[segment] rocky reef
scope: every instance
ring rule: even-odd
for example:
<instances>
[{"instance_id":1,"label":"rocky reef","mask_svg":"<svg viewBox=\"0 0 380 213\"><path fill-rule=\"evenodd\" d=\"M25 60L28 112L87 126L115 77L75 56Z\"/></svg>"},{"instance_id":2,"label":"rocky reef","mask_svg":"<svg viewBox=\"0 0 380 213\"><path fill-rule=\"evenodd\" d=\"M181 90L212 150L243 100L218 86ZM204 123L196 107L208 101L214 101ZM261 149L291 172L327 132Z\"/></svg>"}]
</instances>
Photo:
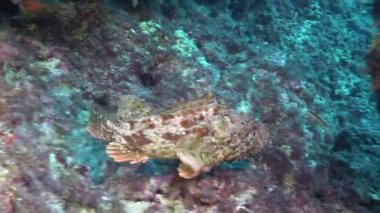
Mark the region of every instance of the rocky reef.
<instances>
[{"instance_id":1,"label":"rocky reef","mask_svg":"<svg viewBox=\"0 0 380 213\"><path fill-rule=\"evenodd\" d=\"M380 122L364 57L369 49L376 31L372 15L372 1L306 1L287 0L280 4L274 0L236 1L225 0L153 1L144 0L64 1L26 1L11 1L13 12L1 11L0 42L0 212L265 212L378 212L380 207L379 167ZM105 142L91 136L87 131L91 112L95 105L101 106L105 113L116 113L120 98L127 94L141 98L158 111L179 102L184 102L208 91L213 93L218 101L238 113L244 113L253 121L265 124L272 141L258 153L237 161L228 161L190 180L180 178L177 173L178 160L152 159L143 164L115 163L107 156Z\"/></svg>"}]
</instances>

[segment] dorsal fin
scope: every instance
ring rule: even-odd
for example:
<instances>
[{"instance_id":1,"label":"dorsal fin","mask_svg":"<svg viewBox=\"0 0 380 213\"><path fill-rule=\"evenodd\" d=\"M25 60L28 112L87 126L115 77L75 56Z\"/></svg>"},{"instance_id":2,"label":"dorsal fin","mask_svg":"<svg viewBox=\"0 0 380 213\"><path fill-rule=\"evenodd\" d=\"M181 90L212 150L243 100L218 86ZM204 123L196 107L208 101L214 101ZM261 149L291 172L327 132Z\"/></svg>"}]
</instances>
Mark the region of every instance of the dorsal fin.
<instances>
[{"instance_id":1,"label":"dorsal fin","mask_svg":"<svg viewBox=\"0 0 380 213\"><path fill-rule=\"evenodd\" d=\"M125 95L121 97L119 102L117 111L116 116L119 121L126 121L140 118L145 117L150 115L151 111L150 107L142 100L135 96L131 95Z\"/></svg>"},{"instance_id":2,"label":"dorsal fin","mask_svg":"<svg viewBox=\"0 0 380 213\"><path fill-rule=\"evenodd\" d=\"M161 113L164 114L166 114L189 108L195 108L206 105L210 105L218 102L216 100L215 98L211 92L208 92L208 93L200 97L196 98L192 100L189 100L185 102L181 101L182 102L173 103L173 105L167 109L162 111Z\"/></svg>"}]
</instances>

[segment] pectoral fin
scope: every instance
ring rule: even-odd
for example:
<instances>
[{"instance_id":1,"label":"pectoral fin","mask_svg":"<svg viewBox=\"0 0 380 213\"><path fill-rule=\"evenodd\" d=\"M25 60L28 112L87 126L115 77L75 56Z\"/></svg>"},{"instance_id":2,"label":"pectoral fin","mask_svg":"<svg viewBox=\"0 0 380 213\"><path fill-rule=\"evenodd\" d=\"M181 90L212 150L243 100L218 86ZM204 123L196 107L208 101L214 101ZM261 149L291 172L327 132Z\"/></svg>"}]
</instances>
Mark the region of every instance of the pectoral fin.
<instances>
[{"instance_id":1,"label":"pectoral fin","mask_svg":"<svg viewBox=\"0 0 380 213\"><path fill-rule=\"evenodd\" d=\"M179 173L180 176L184 178L189 179L198 176L199 174L205 166L203 162L193 155L190 151L186 150L178 150L177 152L177 156L181 161L181 163L178 169Z\"/></svg>"},{"instance_id":2,"label":"pectoral fin","mask_svg":"<svg viewBox=\"0 0 380 213\"><path fill-rule=\"evenodd\" d=\"M201 173L199 172L205 172L209 171L212 165L209 165L203 155L204 143L204 138L196 137L190 137L185 140L180 144L176 147L176 152L178 159L180 159L181 163L178 169L180 176L187 179L195 177Z\"/></svg>"},{"instance_id":3,"label":"pectoral fin","mask_svg":"<svg viewBox=\"0 0 380 213\"><path fill-rule=\"evenodd\" d=\"M196 177L199 173L199 171L197 172L192 169L189 165L182 163L181 163L178 168L178 172L180 177L187 179L190 179Z\"/></svg>"}]
</instances>

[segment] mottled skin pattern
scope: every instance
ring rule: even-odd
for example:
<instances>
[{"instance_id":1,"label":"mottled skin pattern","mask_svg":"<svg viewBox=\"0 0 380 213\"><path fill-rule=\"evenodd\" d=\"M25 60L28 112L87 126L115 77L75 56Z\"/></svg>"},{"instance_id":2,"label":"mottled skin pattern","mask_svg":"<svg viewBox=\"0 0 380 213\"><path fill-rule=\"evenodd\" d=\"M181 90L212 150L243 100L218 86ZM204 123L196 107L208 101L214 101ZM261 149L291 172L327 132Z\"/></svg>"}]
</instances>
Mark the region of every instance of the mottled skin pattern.
<instances>
[{"instance_id":1,"label":"mottled skin pattern","mask_svg":"<svg viewBox=\"0 0 380 213\"><path fill-rule=\"evenodd\" d=\"M89 127L89 132L94 136L102 139L111 141L107 147L107 154L117 162L141 163L146 161L150 158L163 158L178 159L182 162L179 167L179 175L184 178L193 178L203 171L209 171L213 166L217 165L226 160L232 160L256 153L269 141L269 136L264 127L253 122L248 116L234 113L224 106L218 104L211 95L183 104L179 104L175 107L160 113L153 114L149 114L147 108L141 107L142 117L136 116L136 110L131 120L125 117L119 117L116 122L104 119L100 115L93 113ZM120 106L122 108L127 109L130 107ZM128 114L123 111L122 115ZM132 105L135 106L132 102L128 102Z\"/></svg>"}]
</instances>

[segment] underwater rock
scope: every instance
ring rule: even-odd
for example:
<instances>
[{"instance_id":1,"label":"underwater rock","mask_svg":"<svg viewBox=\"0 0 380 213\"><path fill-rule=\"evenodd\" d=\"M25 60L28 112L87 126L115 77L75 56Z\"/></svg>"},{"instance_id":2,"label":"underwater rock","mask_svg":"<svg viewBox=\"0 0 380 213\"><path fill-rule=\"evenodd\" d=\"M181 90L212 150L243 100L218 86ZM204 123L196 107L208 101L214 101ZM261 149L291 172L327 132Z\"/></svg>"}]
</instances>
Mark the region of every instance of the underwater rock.
<instances>
[{"instance_id":1,"label":"underwater rock","mask_svg":"<svg viewBox=\"0 0 380 213\"><path fill-rule=\"evenodd\" d=\"M156 83L156 81L152 75L148 73L143 73L138 76L140 81L143 86L147 87L151 87L155 85Z\"/></svg>"},{"instance_id":2,"label":"underwater rock","mask_svg":"<svg viewBox=\"0 0 380 213\"><path fill-rule=\"evenodd\" d=\"M7 122L5 134L15 132L16 140L0 140L0 212L21 212L31 210L38 212L227 212L368 212L377 202L377 156L373 134L362 134L348 128L373 117L368 80L356 72L374 32L369 16L358 1L289 1L283 4L273 4L274 1L217 1L213 0L165 1L139 1L135 9L129 0L89 1L60 0L39 13L30 13L18 19L18 27L12 26L0 32L0 38L4 45L0 49L0 78L5 78L7 90L21 89L10 99L0 100L1 122ZM235 123L236 130L228 131L232 125L227 122L242 118L231 109L249 114L250 118L243 118L244 122L260 126L255 119L264 121L271 133L272 144L242 165L233 164L222 156L223 165L190 180L184 179L175 174L178 160L154 159L142 165L111 162L105 151L105 144L91 138L86 131L92 102L117 114L109 123L98 120L103 127L114 127L111 131L91 132L107 141L114 139L116 130L120 133L129 125L140 125L143 134L155 133L154 137L173 139L182 136L163 134L166 127L174 127L178 130L180 125L159 125L161 129L148 130L149 125L155 123L138 116L157 119L167 115L179 115L184 112L185 101L177 111L158 110L173 100L193 96L206 90L213 92L230 107L219 112L224 115L206 124L195 123L212 133L209 138L225 137L237 144L233 153L247 156L239 150L245 135L232 135L241 133L241 124ZM319 114L329 124L329 128L321 128L304 116L308 109ZM197 156L199 149L191 143L207 140L187 137L183 148L190 148ZM121 99L127 106L114 108L122 94L133 94L145 100ZM332 183L324 183L328 175L324 171L334 166L338 174L331 172ZM346 129L337 140L333 151L331 139L340 129ZM355 187L362 196L350 194L342 185ZM137 131L132 141L144 145L144 139ZM114 153L120 145L112 141L115 149L107 151L119 159ZM123 134L118 135L118 139L124 147ZM29 4L29 11L40 8ZM46 62L53 62L50 67L42 66ZM173 143L153 143L164 150L160 145ZM146 76L140 73L150 73L154 79ZM190 126L192 122L184 122L183 126ZM343 122L337 123L336 114ZM217 156L217 151L206 156ZM52 0L40 1L49 4ZM112 6L104 7L103 2Z\"/></svg>"},{"instance_id":3,"label":"underwater rock","mask_svg":"<svg viewBox=\"0 0 380 213\"><path fill-rule=\"evenodd\" d=\"M357 206L360 199L364 206L367 205L370 209L379 208L379 197L376 192L380 189L380 186L378 181L380 170L378 166L380 162L378 151L375 147L378 147L380 143L380 139L378 131L358 128L350 128L340 132L336 138L335 143L332 149L332 154L329 167L331 180L336 184L341 181L340 185L344 191L341 196L346 199L350 199L352 203L349 205ZM355 196L356 202L352 200Z\"/></svg>"},{"instance_id":4,"label":"underwater rock","mask_svg":"<svg viewBox=\"0 0 380 213\"><path fill-rule=\"evenodd\" d=\"M20 7L17 5L11 0L3 0L1 1L0 2L0 18L2 14L3 15L10 17L18 15L21 13Z\"/></svg>"},{"instance_id":5,"label":"underwater rock","mask_svg":"<svg viewBox=\"0 0 380 213\"><path fill-rule=\"evenodd\" d=\"M378 33L373 42L370 50L366 57L368 70L372 78L372 87L374 92L375 98L377 105L377 109L380 114L380 37ZM380 1L376 0L373 5L372 14L376 22L376 25L379 32L380 24Z\"/></svg>"}]
</instances>

